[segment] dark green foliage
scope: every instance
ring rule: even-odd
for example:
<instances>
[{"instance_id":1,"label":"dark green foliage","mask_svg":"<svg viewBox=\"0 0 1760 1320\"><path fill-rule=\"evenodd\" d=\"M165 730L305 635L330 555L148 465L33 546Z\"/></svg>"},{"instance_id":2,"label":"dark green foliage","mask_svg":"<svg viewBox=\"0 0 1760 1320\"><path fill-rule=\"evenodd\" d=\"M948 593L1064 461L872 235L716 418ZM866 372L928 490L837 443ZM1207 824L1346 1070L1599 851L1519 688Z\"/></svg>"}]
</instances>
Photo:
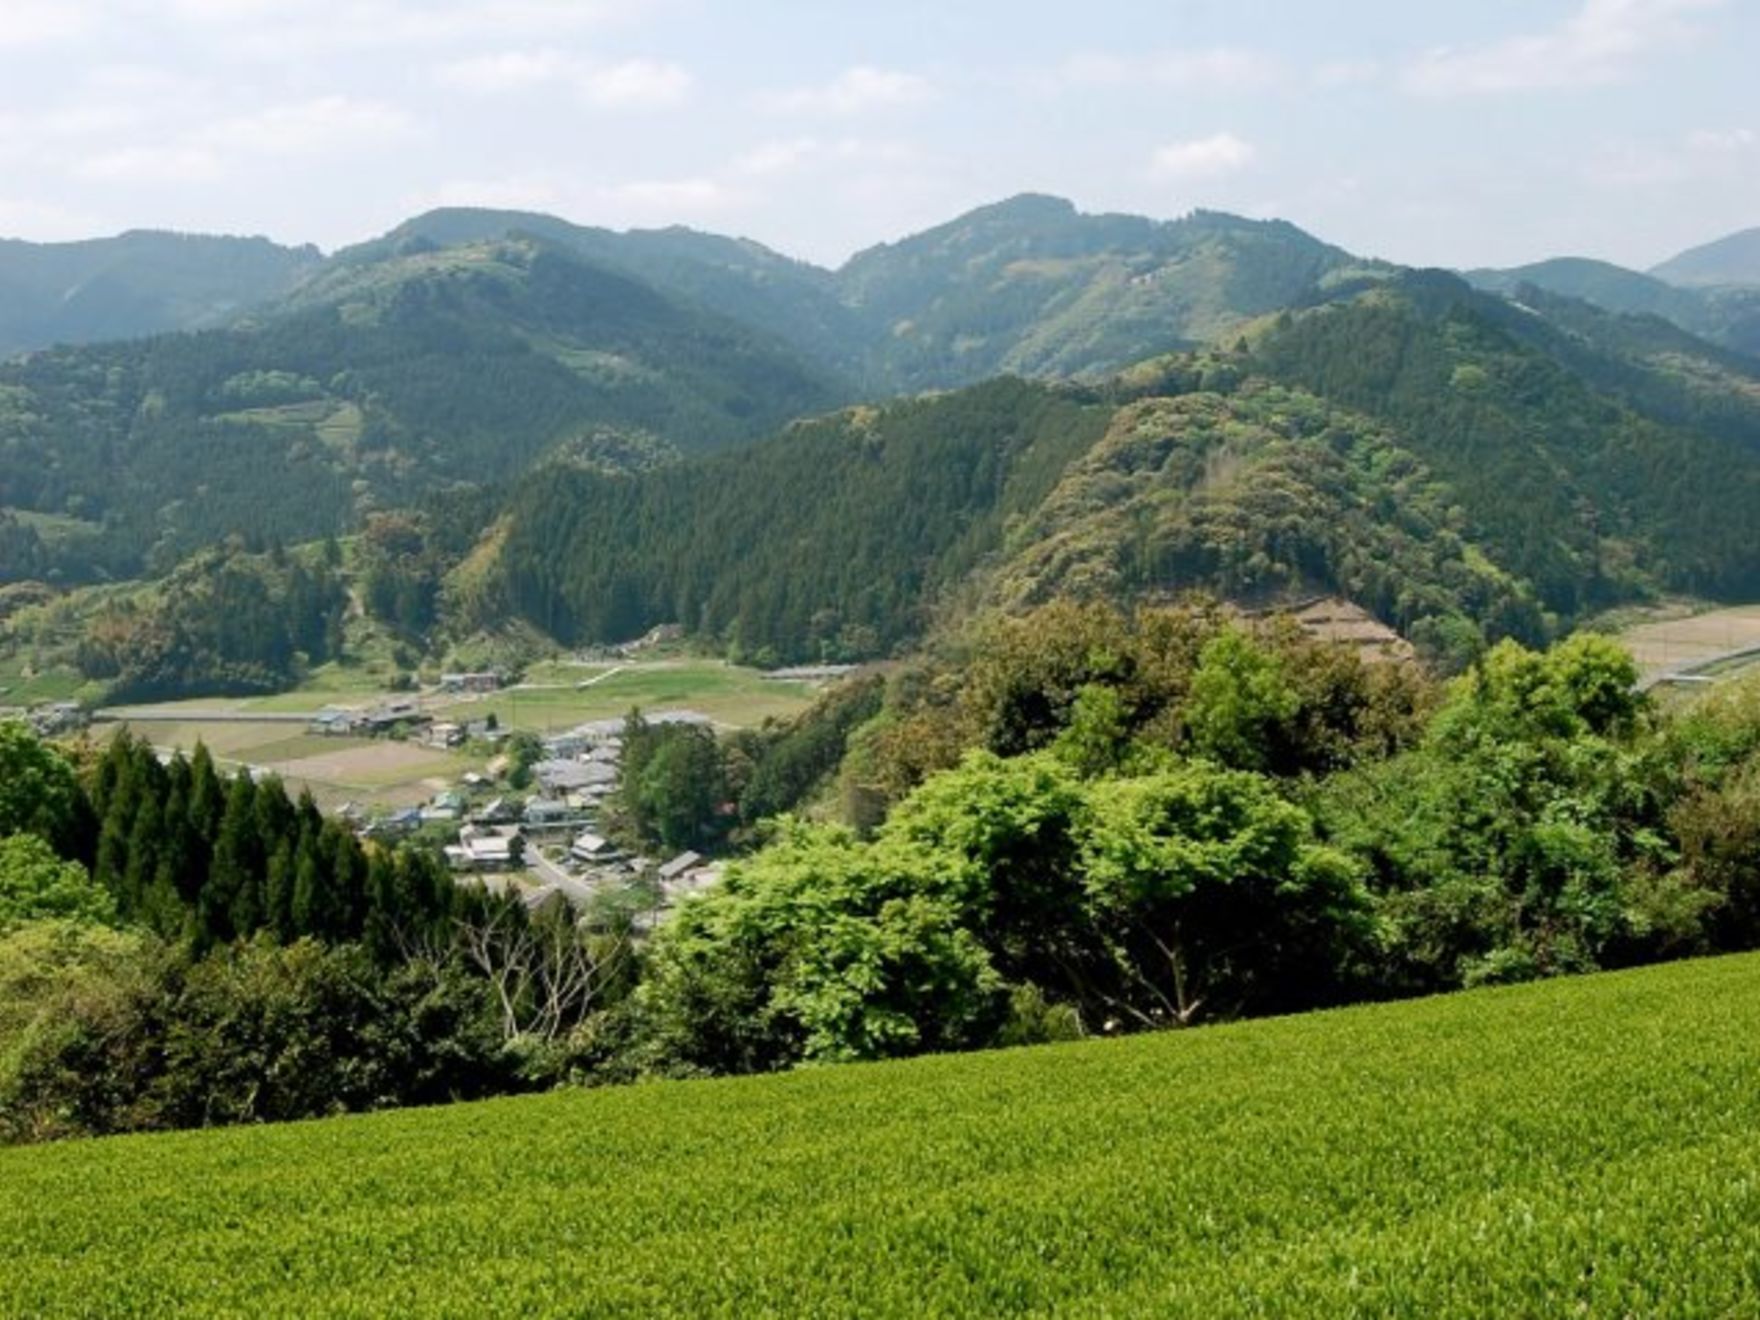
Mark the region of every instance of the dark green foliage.
<instances>
[{"instance_id":1,"label":"dark green foliage","mask_svg":"<svg viewBox=\"0 0 1760 1320\"><path fill-rule=\"evenodd\" d=\"M68 760L35 736L24 724L13 720L0 720L0 837L21 834L36 834L63 856L89 862L94 852L91 807Z\"/></svg>"},{"instance_id":2,"label":"dark green foliage","mask_svg":"<svg viewBox=\"0 0 1760 1320\"><path fill-rule=\"evenodd\" d=\"M734 443L848 396L834 381L762 336L538 245L517 243L443 257L396 259L306 287L300 308L265 316L253 326L44 353L0 368L0 505L79 516L99 526L64 575L101 566L118 575L166 569L198 547L237 533L292 542L341 531L369 507L409 504L431 489L511 478L553 446L601 426L650 433L690 451Z\"/></svg>"},{"instance_id":3,"label":"dark green foliage","mask_svg":"<svg viewBox=\"0 0 1760 1320\"><path fill-rule=\"evenodd\" d=\"M659 845L674 851L712 846L732 823L725 810L727 787L722 750L712 729L697 724L649 723L634 712L625 723L622 746L622 773L617 802L632 834L645 845Z\"/></svg>"},{"instance_id":4,"label":"dark green foliage","mask_svg":"<svg viewBox=\"0 0 1760 1320\"><path fill-rule=\"evenodd\" d=\"M1760 506L1760 406L1743 397L1754 377L1733 376L1733 386L1706 399L1675 387L1661 369L1607 347L1586 351L1544 319L1479 294L1448 275L1407 275L1391 290L1295 318L1253 346L1252 367L1393 426L1402 445L1446 485L1505 569L1526 579L1547 608L1569 616L1631 594L1648 580L1699 593L1750 596L1760 589L1760 552L1743 532Z\"/></svg>"},{"instance_id":5,"label":"dark green foliage","mask_svg":"<svg viewBox=\"0 0 1760 1320\"><path fill-rule=\"evenodd\" d=\"M799 425L773 441L732 456L624 479L581 473L548 473L515 496L502 564L511 601L529 621L565 641L616 641L636 636L658 623L675 621L753 660L855 658L879 654L922 632L938 594L956 584L1000 544L1009 519L1034 507L1070 460L1094 441L1104 423L1105 409L1045 387L1004 379L941 399L899 403Z\"/></svg>"},{"instance_id":6,"label":"dark green foliage","mask_svg":"<svg viewBox=\"0 0 1760 1320\"><path fill-rule=\"evenodd\" d=\"M785 725L737 732L728 741L729 779L740 779L737 802L740 822L749 825L801 805L835 773L857 728L880 712L886 684L878 675L868 675L840 684L800 715Z\"/></svg>"},{"instance_id":7,"label":"dark green foliage","mask_svg":"<svg viewBox=\"0 0 1760 1320\"><path fill-rule=\"evenodd\" d=\"M137 600L125 598L99 610L88 622L77 652L78 666L87 677L106 683L113 701L146 701L189 695L246 694L276 691L296 681L306 667L339 657L348 593L339 574L320 559L314 562L277 552L264 556L244 554L237 545L201 553L182 565L154 591Z\"/></svg>"},{"instance_id":8,"label":"dark green foliage","mask_svg":"<svg viewBox=\"0 0 1760 1320\"><path fill-rule=\"evenodd\" d=\"M0 1075L0 1142L37 1141L64 1136L298 1119L405 1104L433 1104L518 1089L521 1084L480 984L461 969L416 961L385 969L356 946L328 947L306 939L282 947L266 938L235 944L193 963L149 938L37 925L0 939L0 1033L10 1051Z\"/></svg>"},{"instance_id":9,"label":"dark green foliage","mask_svg":"<svg viewBox=\"0 0 1760 1320\"><path fill-rule=\"evenodd\" d=\"M179 755L163 766L148 745L120 732L94 769L92 804L100 824L94 880L114 894L121 917L205 949L266 931L285 941L307 936L330 943L365 941L373 955L387 965L418 950L444 947L450 935L456 890L437 858L412 849L370 855L341 823L323 818L307 794L293 803L275 778L256 783L242 771L227 781L216 772L204 748L189 762Z\"/></svg>"}]
</instances>

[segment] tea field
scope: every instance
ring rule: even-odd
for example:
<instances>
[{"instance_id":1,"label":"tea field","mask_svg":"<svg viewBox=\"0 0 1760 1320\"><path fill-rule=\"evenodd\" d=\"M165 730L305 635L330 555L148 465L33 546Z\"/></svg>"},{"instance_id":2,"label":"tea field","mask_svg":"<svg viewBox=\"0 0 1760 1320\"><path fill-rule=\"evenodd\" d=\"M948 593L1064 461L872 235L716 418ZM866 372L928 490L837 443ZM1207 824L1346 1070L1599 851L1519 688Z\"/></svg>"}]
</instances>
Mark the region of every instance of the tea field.
<instances>
[{"instance_id":1,"label":"tea field","mask_svg":"<svg viewBox=\"0 0 1760 1320\"><path fill-rule=\"evenodd\" d=\"M664 1083L257 1129L118 1139L0 1152L0 1315L506 1315L1008 1314L1341 1316L1728 1316L1760 1314L1760 957L1747 956L1176 1034L721 1081Z\"/></svg>"}]
</instances>

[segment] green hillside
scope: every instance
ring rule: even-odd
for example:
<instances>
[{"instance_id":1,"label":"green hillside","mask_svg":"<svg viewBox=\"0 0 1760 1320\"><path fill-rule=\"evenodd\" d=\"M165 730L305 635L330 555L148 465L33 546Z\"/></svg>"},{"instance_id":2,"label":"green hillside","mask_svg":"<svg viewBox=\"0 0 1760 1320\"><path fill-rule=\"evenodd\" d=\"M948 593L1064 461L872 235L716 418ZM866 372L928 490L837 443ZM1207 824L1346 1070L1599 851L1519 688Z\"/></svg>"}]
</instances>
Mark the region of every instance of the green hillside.
<instances>
[{"instance_id":1,"label":"green hillside","mask_svg":"<svg viewBox=\"0 0 1760 1320\"><path fill-rule=\"evenodd\" d=\"M322 259L314 247L286 248L262 238L238 238L135 231L111 238L62 243L0 240L0 357L53 344L112 340L220 324L241 310L284 294Z\"/></svg>"},{"instance_id":2,"label":"green hillside","mask_svg":"<svg viewBox=\"0 0 1760 1320\"><path fill-rule=\"evenodd\" d=\"M1026 195L977 210L935 229L857 254L837 273L842 296L883 328L885 337L877 351L884 376L903 388L948 387L1004 371L1035 376L1101 375L1150 355L1227 336L1253 316L1318 300L1359 280L1384 278L1392 268L1360 260L1287 224L1201 211L1168 223L1127 215L1084 215L1060 198Z\"/></svg>"},{"instance_id":3,"label":"green hillside","mask_svg":"<svg viewBox=\"0 0 1760 1320\"><path fill-rule=\"evenodd\" d=\"M771 339L530 240L409 254L330 270L302 290L292 306L239 328L40 353L0 369L0 506L78 518L90 532L12 558L19 565L43 561L65 578L163 571L193 549L234 533L293 541L346 529L370 509L407 505L438 486L495 483L518 475L551 448L634 443L664 451L701 451L747 439L848 397L846 388ZM0 581L20 574L11 564L0 564Z\"/></svg>"},{"instance_id":4,"label":"green hillside","mask_svg":"<svg viewBox=\"0 0 1760 1320\"><path fill-rule=\"evenodd\" d=\"M1283 222L1260 222L1208 211L1165 223L1129 215L1086 215L1061 198L1026 195L973 211L920 234L862 251L835 272L783 257L757 244L679 228L616 233L529 213L448 208L417 217L373 243L339 254L334 266L374 260L414 244L449 247L532 234L682 298L785 339L803 354L882 393L966 385L1003 372L1046 377L1102 374L1149 355L1216 339L1259 313L1316 300L1356 280L1383 278L1392 268L1355 258Z\"/></svg>"},{"instance_id":5,"label":"green hillside","mask_svg":"<svg viewBox=\"0 0 1760 1320\"><path fill-rule=\"evenodd\" d=\"M669 1083L257 1129L129 1138L0 1152L0 1232L12 1247L0 1283L0 1311L16 1315L225 1314L1084 1314L1737 1315L1760 1291L1760 1055L1760 958L1745 956L1191 1032L728 1081Z\"/></svg>"},{"instance_id":6,"label":"green hillside","mask_svg":"<svg viewBox=\"0 0 1760 1320\"><path fill-rule=\"evenodd\" d=\"M1481 269L1465 272L1465 278L1476 287L1523 301L1531 299L1533 290L1579 299L1609 311L1631 315L1661 317L1680 328L1724 347L1760 357L1760 287L1714 286L1695 287L1691 282L1679 284L1600 261L1580 258L1559 258L1510 269Z\"/></svg>"},{"instance_id":7,"label":"green hillside","mask_svg":"<svg viewBox=\"0 0 1760 1320\"><path fill-rule=\"evenodd\" d=\"M873 654L916 640L950 613L985 604L1016 608L1060 595L1130 601L1198 588L1254 604L1325 590L1348 594L1434 651L1461 658L1490 636L1541 637L1587 612L1664 589L1744 599L1760 589L1760 554L1744 531L1760 513L1760 371L1658 320L1613 316L1579 301L1536 294L1541 306L1517 308L1439 272L1394 278L1352 299L1257 322L1239 348L1149 361L1102 387L1006 382L825 418L728 456L629 479L575 473L529 482L513 496L499 549L506 604L566 641L613 641L674 620L713 642L788 658Z\"/></svg>"}]
</instances>

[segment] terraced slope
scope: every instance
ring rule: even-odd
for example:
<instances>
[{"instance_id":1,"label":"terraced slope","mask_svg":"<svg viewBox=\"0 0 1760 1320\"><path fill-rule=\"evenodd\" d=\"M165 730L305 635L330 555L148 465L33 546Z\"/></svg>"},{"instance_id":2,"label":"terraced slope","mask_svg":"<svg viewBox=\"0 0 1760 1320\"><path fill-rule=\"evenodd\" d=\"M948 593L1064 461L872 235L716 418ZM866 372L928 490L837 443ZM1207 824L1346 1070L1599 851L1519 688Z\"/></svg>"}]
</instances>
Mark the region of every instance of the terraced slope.
<instances>
[{"instance_id":1,"label":"terraced slope","mask_svg":"<svg viewBox=\"0 0 1760 1320\"><path fill-rule=\"evenodd\" d=\"M11 1248L0 1278L0 1314L680 1314L1623 1315L1751 1315L1760 1284L1760 955L1178 1034L729 1081L673 1083L261 1129L121 1139L0 1153L0 1236Z\"/></svg>"}]
</instances>

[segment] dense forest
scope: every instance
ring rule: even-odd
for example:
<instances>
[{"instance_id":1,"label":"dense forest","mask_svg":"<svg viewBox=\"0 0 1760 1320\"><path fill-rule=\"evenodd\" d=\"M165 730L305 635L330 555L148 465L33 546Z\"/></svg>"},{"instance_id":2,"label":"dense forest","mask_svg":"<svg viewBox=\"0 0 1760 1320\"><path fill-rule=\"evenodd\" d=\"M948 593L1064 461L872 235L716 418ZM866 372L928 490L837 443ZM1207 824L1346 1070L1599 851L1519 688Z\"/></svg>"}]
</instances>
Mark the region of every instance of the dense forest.
<instances>
[{"instance_id":1,"label":"dense forest","mask_svg":"<svg viewBox=\"0 0 1760 1320\"><path fill-rule=\"evenodd\" d=\"M1458 665L1501 636L1538 642L1587 613L1661 589L1740 598L1760 590L1760 555L1741 531L1760 510L1760 374L1700 344L1700 358L1684 356L1682 331L1640 327L1574 303L1576 319L1540 324L1442 274L1406 277L1346 302L1270 320L1232 349L1152 360L1098 388L1008 382L824 419L733 455L629 478L574 473L525 484L512 498L499 560L509 604L533 624L566 641L613 641L672 620L735 654L788 659L876 655L909 643L970 604L1018 606L1064 594L1132 601L1199 587L1251 603L1328 590L1356 599L1438 656Z\"/></svg>"},{"instance_id":2,"label":"dense forest","mask_svg":"<svg viewBox=\"0 0 1760 1320\"><path fill-rule=\"evenodd\" d=\"M647 287L528 242L454 252L406 254L335 284L329 295L238 328L41 352L0 368L0 504L66 519L58 537L38 540L37 562L0 560L0 581L53 574L64 579L163 573L194 550L234 534L292 542L352 529L368 511L406 505L448 484L493 482L521 473L548 450L605 433L687 451L732 443L849 397L847 388L766 337L700 310L675 304Z\"/></svg>"}]
</instances>

